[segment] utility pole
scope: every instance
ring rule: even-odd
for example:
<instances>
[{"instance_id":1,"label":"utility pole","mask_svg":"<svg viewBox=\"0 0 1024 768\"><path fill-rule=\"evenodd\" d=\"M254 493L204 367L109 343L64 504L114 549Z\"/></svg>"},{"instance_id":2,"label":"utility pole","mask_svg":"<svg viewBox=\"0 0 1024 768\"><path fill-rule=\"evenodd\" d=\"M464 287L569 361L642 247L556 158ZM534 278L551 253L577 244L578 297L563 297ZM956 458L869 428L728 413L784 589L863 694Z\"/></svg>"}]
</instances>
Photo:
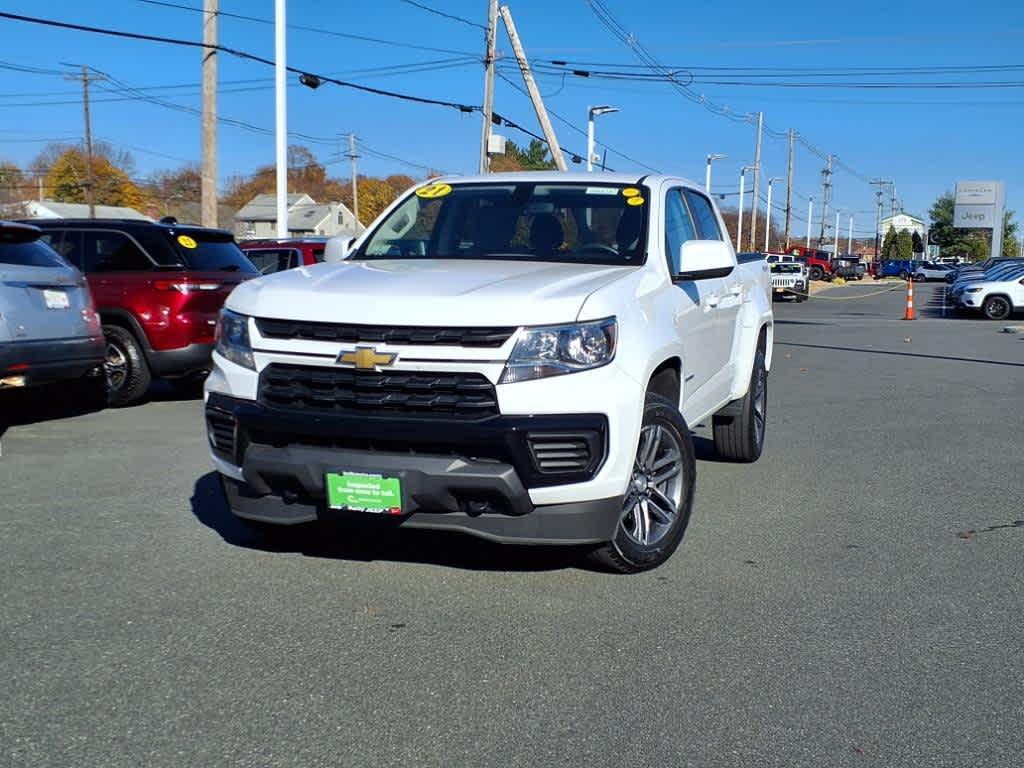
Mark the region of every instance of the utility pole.
<instances>
[{"instance_id":1,"label":"utility pole","mask_svg":"<svg viewBox=\"0 0 1024 768\"><path fill-rule=\"evenodd\" d=\"M357 224L360 223L359 216L358 188L357 175L357 158L359 157L356 151L356 137L354 133L349 133L349 151L348 156L351 162L351 180L353 204L353 214L356 220Z\"/></svg>"},{"instance_id":2,"label":"utility pole","mask_svg":"<svg viewBox=\"0 0 1024 768\"><path fill-rule=\"evenodd\" d=\"M894 180L889 182L891 186L891 216L895 216L897 211L897 206L896 185Z\"/></svg>"},{"instance_id":3,"label":"utility pole","mask_svg":"<svg viewBox=\"0 0 1024 768\"><path fill-rule=\"evenodd\" d=\"M794 129L789 129L788 134L787 188L785 208L785 247L788 252L791 242L792 195L793 191L794 165L794 154L796 133Z\"/></svg>"},{"instance_id":4,"label":"utility pole","mask_svg":"<svg viewBox=\"0 0 1024 768\"><path fill-rule=\"evenodd\" d=\"M848 249L847 251L848 255L852 255L853 251L853 226L854 218L852 214L849 218L848 235Z\"/></svg>"},{"instance_id":5,"label":"utility pole","mask_svg":"<svg viewBox=\"0 0 1024 768\"><path fill-rule=\"evenodd\" d=\"M888 182L882 179L871 180L871 184L877 186L876 195L876 218L875 233L874 260L879 262L880 242L880 231L883 205L882 200L883 188Z\"/></svg>"},{"instance_id":6,"label":"utility pole","mask_svg":"<svg viewBox=\"0 0 1024 768\"><path fill-rule=\"evenodd\" d=\"M482 132L479 165L479 173L484 174L489 172L490 166L489 146L492 126L494 81L498 8L498 0L489 0L488 17L488 23L485 36L486 50L484 62L485 70L484 98L482 113Z\"/></svg>"},{"instance_id":7,"label":"utility pole","mask_svg":"<svg viewBox=\"0 0 1024 768\"><path fill-rule=\"evenodd\" d=\"M759 188L761 165L761 154L762 138L764 119L764 112L760 110L757 114L757 130L754 161L754 169L751 211L750 251L753 252L756 248L757 215L759 203Z\"/></svg>"},{"instance_id":8,"label":"utility pole","mask_svg":"<svg viewBox=\"0 0 1024 768\"><path fill-rule=\"evenodd\" d=\"M499 11L504 23L526 87L528 91L546 140L549 146L549 150L558 170L567 171L567 165L553 129L541 96L536 84L508 6L501 6Z\"/></svg>"},{"instance_id":9,"label":"utility pole","mask_svg":"<svg viewBox=\"0 0 1024 768\"><path fill-rule=\"evenodd\" d=\"M287 124L287 105L286 22L285 0L275 0L275 84L276 106L275 136L276 140L276 198L277 238L288 238L288 214L287 141L288 137Z\"/></svg>"},{"instance_id":10,"label":"utility pole","mask_svg":"<svg viewBox=\"0 0 1024 768\"><path fill-rule=\"evenodd\" d=\"M839 258L839 239L840 213L840 209L837 207L835 211L835 219L833 243L833 258Z\"/></svg>"},{"instance_id":11,"label":"utility pole","mask_svg":"<svg viewBox=\"0 0 1024 768\"><path fill-rule=\"evenodd\" d=\"M202 66L201 204L201 225L214 228L218 225L217 194L217 52L215 47L218 41L218 0L204 0Z\"/></svg>"},{"instance_id":12,"label":"utility pole","mask_svg":"<svg viewBox=\"0 0 1024 768\"><path fill-rule=\"evenodd\" d=\"M831 154L827 156L827 163L826 168L822 171L823 179L823 196L820 233L818 240L820 246L825 237L829 205L831 200L831 189L832 185L831 181L833 157Z\"/></svg>"},{"instance_id":13,"label":"utility pole","mask_svg":"<svg viewBox=\"0 0 1024 768\"><path fill-rule=\"evenodd\" d=\"M86 199L89 209L89 219L95 219L95 182L93 162L93 149L89 94L89 82L106 79L101 75L90 74L88 65L82 64L80 75L66 75L64 79L82 82L83 92L84 124L86 159L87 164L86 175Z\"/></svg>"}]
</instances>

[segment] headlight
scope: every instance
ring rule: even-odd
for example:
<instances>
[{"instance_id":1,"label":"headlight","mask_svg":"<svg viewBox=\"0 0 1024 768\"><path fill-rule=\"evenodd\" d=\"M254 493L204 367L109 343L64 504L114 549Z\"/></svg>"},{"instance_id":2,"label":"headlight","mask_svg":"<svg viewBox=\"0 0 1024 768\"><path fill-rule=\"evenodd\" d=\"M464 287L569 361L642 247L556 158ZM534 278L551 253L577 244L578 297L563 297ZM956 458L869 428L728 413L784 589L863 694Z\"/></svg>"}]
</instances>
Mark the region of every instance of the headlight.
<instances>
[{"instance_id":1,"label":"headlight","mask_svg":"<svg viewBox=\"0 0 1024 768\"><path fill-rule=\"evenodd\" d=\"M248 369L255 370L254 360L250 343L247 317L223 308L218 319L215 332L215 349L220 355L233 362Z\"/></svg>"},{"instance_id":2,"label":"headlight","mask_svg":"<svg viewBox=\"0 0 1024 768\"><path fill-rule=\"evenodd\" d=\"M976 293L981 291L983 289L980 287L970 287L972 288L967 288L963 291L966 293Z\"/></svg>"},{"instance_id":3,"label":"headlight","mask_svg":"<svg viewBox=\"0 0 1024 768\"><path fill-rule=\"evenodd\" d=\"M617 323L614 317L598 321L560 326L522 328L519 332L516 344L502 374L499 384L506 384L566 374L601 367L611 362L614 357L617 335Z\"/></svg>"}]
</instances>

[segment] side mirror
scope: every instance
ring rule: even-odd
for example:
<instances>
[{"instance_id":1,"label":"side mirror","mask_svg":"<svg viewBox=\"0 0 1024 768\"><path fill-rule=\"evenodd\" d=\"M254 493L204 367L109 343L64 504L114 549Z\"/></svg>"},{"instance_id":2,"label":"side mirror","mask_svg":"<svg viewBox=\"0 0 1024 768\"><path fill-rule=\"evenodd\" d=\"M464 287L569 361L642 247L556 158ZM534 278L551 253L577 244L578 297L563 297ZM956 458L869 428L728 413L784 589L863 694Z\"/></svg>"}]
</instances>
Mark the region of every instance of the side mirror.
<instances>
[{"instance_id":1,"label":"side mirror","mask_svg":"<svg viewBox=\"0 0 1024 768\"><path fill-rule=\"evenodd\" d=\"M353 237L339 236L330 238L325 245L324 258L324 262L333 263L343 261L347 259L357 239Z\"/></svg>"},{"instance_id":2,"label":"side mirror","mask_svg":"<svg viewBox=\"0 0 1024 768\"><path fill-rule=\"evenodd\" d=\"M736 263L735 258L728 244L723 241L715 240L696 240L684 242L681 247L679 256L680 272L672 278L676 281L690 281L725 277L732 273Z\"/></svg>"}]
</instances>

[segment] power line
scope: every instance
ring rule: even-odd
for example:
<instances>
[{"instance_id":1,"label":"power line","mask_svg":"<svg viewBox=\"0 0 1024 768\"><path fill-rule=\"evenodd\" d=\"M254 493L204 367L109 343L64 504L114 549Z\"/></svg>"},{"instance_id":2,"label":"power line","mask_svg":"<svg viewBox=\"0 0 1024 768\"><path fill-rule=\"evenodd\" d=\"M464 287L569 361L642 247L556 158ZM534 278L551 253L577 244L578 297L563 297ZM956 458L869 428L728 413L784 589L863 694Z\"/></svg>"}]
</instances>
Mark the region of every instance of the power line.
<instances>
[{"instance_id":1,"label":"power line","mask_svg":"<svg viewBox=\"0 0 1024 768\"><path fill-rule=\"evenodd\" d=\"M412 0L399 0L406 4L436 15L468 25L482 30L486 32L487 28L486 26L470 20L463 17L444 12L437 9Z\"/></svg>"},{"instance_id":2,"label":"power line","mask_svg":"<svg viewBox=\"0 0 1024 768\"><path fill-rule=\"evenodd\" d=\"M271 59L237 49L221 45L211 46L201 42L148 34L123 31L8 13L0 11L0 17L44 26L88 32L109 36L195 48L211 49L246 60L274 66L275 62ZM417 96L373 87L342 80L326 75L321 75L289 65L286 70L294 74L314 76L321 81L360 91L416 103L453 108L465 113L479 111L479 107L438 99ZM157 0L145 0L152 3Z\"/></svg>"},{"instance_id":3,"label":"power line","mask_svg":"<svg viewBox=\"0 0 1024 768\"><path fill-rule=\"evenodd\" d=\"M433 52L474 56L472 52L427 46L348 33L308 26L288 24L288 29L315 33L328 36L395 47ZM218 11L218 16L261 24L272 25L276 22L272 19L222 11ZM203 8L159 0L137 0L142 3L193 12L206 13Z\"/></svg>"}]
</instances>

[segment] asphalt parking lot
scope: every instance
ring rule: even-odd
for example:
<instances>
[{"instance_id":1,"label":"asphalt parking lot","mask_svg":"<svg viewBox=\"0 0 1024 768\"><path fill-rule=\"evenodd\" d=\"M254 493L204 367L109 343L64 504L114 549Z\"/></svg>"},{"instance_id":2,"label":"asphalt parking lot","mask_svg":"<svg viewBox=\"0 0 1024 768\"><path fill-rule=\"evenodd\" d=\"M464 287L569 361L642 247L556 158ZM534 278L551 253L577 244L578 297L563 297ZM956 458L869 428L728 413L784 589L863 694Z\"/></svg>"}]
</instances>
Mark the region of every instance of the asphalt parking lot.
<instances>
[{"instance_id":1,"label":"asphalt parking lot","mask_svg":"<svg viewBox=\"0 0 1024 768\"><path fill-rule=\"evenodd\" d=\"M705 427L697 427L698 489L692 525L678 553L662 569L630 578L593 572L562 550L500 548L473 539L413 532L397 536L341 530L266 543L228 516L209 465L199 401L158 396L142 406L60 419L19 409L2 435L0 523L0 676L0 763L13 766L815 766L1017 766L1024 751L1024 594L1024 482L1021 475L1021 388L1024 383L1024 336L999 333L1002 324L942 317L939 285L918 286L923 319L903 323L903 292L869 282L825 290L806 304L779 303L766 454L750 466L715 462Z\"/></svg>"}]
</instances>

